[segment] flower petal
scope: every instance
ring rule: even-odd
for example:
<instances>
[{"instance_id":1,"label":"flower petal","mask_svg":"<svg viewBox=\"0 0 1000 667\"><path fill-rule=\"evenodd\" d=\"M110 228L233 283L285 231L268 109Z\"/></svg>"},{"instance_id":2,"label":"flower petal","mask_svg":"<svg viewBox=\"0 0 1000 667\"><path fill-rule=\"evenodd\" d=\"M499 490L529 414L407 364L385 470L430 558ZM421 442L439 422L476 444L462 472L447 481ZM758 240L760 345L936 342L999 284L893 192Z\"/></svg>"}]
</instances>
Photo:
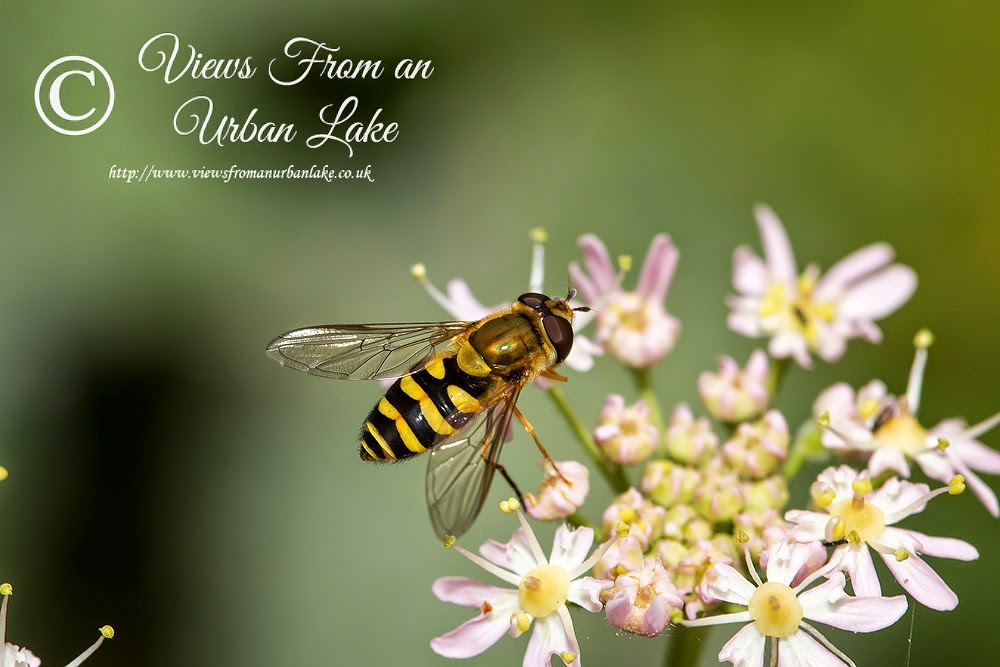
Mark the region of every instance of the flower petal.
<instances>
[{"instance_id":1,"label":"flower petal","mask_svg":"<svg viewBox=\"0 0 1000 667\"><path fill-rule=\"evenodd\" d=\"M431 649L440 655L451 658L467 658L480 654L497 642L509 629L508 617L497 613L495 609L492 613L482 614L464 623L453 630L441 636L433 638L430 642Z\"/></svg>"},{"instance_id":2,"label":"flower petal","mask_svg":"<svg viewBox=\"0 0 1000 667\"><path fill-rule=\"evenodd\" d=\"M514 532L510 541L506 543L501 543L495 540L489 540L481 546L479 550L482 556L489 561L518 575L522 575L541 564L535 558L527 535L524 529L519 527Z\"/></svg>"},{"instance_id":3,"label":"flower petal","mask_svg":"<svg viewBox=\"0 0 1000 667\"><path fill-rule=\"evenodd\" d=\"M767 267L772 278L785 284L790 291L789 294L795 294L792 290L796 290L796 269L794 255L786 232L780 221L772 209L765 205L759 203L754 209L754 213L759 229Z\"/></svg>"},{"instance_id":4,"label":"flower petal","mask_svg":"<svg viewBox=\"0 0 1000 667\"><path fill-rule=\"evenodd\" d=\"M889 569L900 584L915 600L932 609L943 611L954 609L958 603L958 597L954 592L932 568L915 553L910 553L908 558L902 561L898 561L893 554L880 554Z\"/></svg>"},{"instance_id":5,"label":"flower petal","mask_svg":"<svg viewBox=\"0 0 1000 667\"><path fill-rule=\"evenodd\" d=\"M577 658L571 665L579 667L580 663L579 654L579 646L576 640L568 610L563 605L557 613L534 621L535 627L528 644L523 661L523 667L550 667L552 654L569 651L577 654Z\"/></svg>"},{"instance_id":6,"label":"flower petal","mask_svg":"<svg viewBox=\"0 0 1000 667\"><path fill-rule=\"evenodd\" d=\"M824 583L799 594L798 599L802 605L805 617L834 627L855 632L872 632L890 626L904 614L907 608L906 596L885 597L875 596L852 597L846 594L844 587L846 582L843 572L836 572Z\"/></svg>"},{"instance_id":7,"label":"flower petal","mask_svg":"<svg viewBox=\"0 0 1000 667\"><path fill-rule=\"evenodd\" d=\"M916 289L917 279L915 272L907 266L896 264L854 285L845 295L838 306L837 315L848 319L873 320L880 319L895 311L907 301Z\"/></svg>"},{"instance_id":8,"label":"flower petal","mask_svg":"<svg viewBox=\"0 0 1000 667\"><path fill-rule=\"evenodd\" d=\"M490 585L471 578L454 576L446 576L436 580L432 586L432 592L439 600L469 607L478 607L488 600L492 605L497 596L516 594L512 589L506 589Z\"/></svg>"},{"instance_id":9,"label":"flower petal","mask_svg":"<svg viewBox=\"0 0 1000 667\"><path fill-rule=\"evenodd\" d=\"M594 287L599 295L603 295L617 287L617 279L616 272L605 245L595 234L585 234L578 238L578 246L583 256L584 262Z\"/></svg>"},{"instance_id":10,"label":"flower petal","mask_svg":"<svg viewBox=\"0 0 1000 667\"><path fill-rule=\"evenodd\" d=\"M678 264L679 252L668 235L660 233L654 236L644 261L636 290L643 298L663 302L665 299Z\"/></svg>"},{"instance_id":11,"label":"flower petal","mask_svg":"<svg viewBox=\"0 0 1000 667\"><path fill-rule=\"evenodd\" d=\"M846 663L806 632L799 630L779 640L778 649L778 667L845 667Z\"/></svg>"},{"instance_id":12,"label":"flower petal","mask_svg":"<svg viewBox=\"0 0 1000 667\"><path fill-rule=\"evenodd\" d=\"M852 253L838 262L829 269L817 285L813 294L819 300L826 300L836 298L852 284L864 277L877 271L892 261L894 254L892 247L884 243L876 243L864 247Z\"/></svg>"},{"instance_id":13,"label":"flower petal","mask_svg":"<svg viewBox=\"0 0 1000 667\"><path fill-rule=\"evenodd\" d=\"M460 320L467 320L472 321L480 319L497 309L485 306L476 299L467 283L460 279L454 279L448 282L446 288L450 304L447 309L452 316Z\"/></svg>"},{"instance_id":14,"label":"flower petal","mask_svg":"<svg viewBox=\"0 0 1000 667\"><path fill-rule=\"evenodd\" d=\"M885 532L896 531L908 533L910 537L919 543L918 551L923 554L936 557L940 557L966 561L976 560L979 556L978 550L968 542L953 538L931 536L912 530L891 529L887 528Z\"/></svg>"},{"instance_id":15,"label":"flower petal","mask_svg":"<svg viewBox=\"0 0 1000 667\"><path fill-rule=\"evenodd\" d=\"M893 447L878 447L873 453L868 463L867 469L871 478L877 477L887 471L893 471L902 477L906 478L910 478L910 467L903 452Z\"/></svg>"},{"instance_id":16,"label":"flower petal","mask_svg":"<svg viewBox=\"0 0 1000 667\"><path fill-rule=\"evenodd\" d=\"M990 487L963 462L956 457L950 456L946 450L945 454L954 467L956 471L962 474L968 487L994 518L1000 517L1000 505L996 495Z\"/></svg>"},{"instance_id":17,"label":"flower petal","mask_svg":"<svg viewBox=\"0 0 1000 667\"><path fill-rule=\"evenodd\" d=\"M578 579L571 582L567 594L567 600L576 604L591 612L599 612L602 607L600 600L600 593L614 586L613 581L597 579L589 576Z\"/></svg>"},{"instance_id":18,"label":"flower petal","mask_svg":"<svg viewBox=\"0 0 1000 667\"><path fill-rule=\"evenodd\" d=\"M594 529L587 527L581 527L574 529L570 529L565 524L561 524L555 533L551 555L549 560L550 564L560 566L569 571L573 570L586 560L589 551L593 543Z\"/></svg>"},{"instance_id":19,"label":"flower petal","mask_svg":"<svg viewBox=\"0 0 1000 667\"><path fill-rule=\"evenodd\" d=\"M972 440L952 441L949 449L951 454L962 460L970 468L987 474L1000 475L1000 452L980 442Z\"/></svg>"},{"instance_id":20,"label":"flower petal","mask_svg":"<svg viewBox=\"0 0 1000 667\"><path fill-rule=\"evenodd\" d=\"M749 246L740 246L733 253L733 271L732 282L735 289L740 293L753 296L762 296L768 288L768 278L765 264Z\"/></svg>"},{"instance_id":21,"label":"flower petal","mask_svg":"<svg viewBox=\"0 0 1000 667\"><path fill-rule=\"evenodd\" d=\"M856 596L881 596L881 587L874 566L870 551L866 544L859 545L843 545L837 548L831 560L837 559L850 576L853 590Z\"/></svg>"},{"instance_id":22,"label":"flower petal","mask_svg":"<svg viewBox=\"0 0 1000 667\"><path fill-rule=\"evenodd\" d=\"M754 592L755 588L745 577L732 567L723 563L716 563L704 575L710 579L707 588L709 594L714 598L746 606Z\"/></svg>"},{"instance_id":23,"label":"flower petal","mask_svg":"<svg viewBox=\"0 0 1000 667\"><path fill-rule=\"evenodd\" d=\"M755 624L749 623L734 635L724 646L718 656L720 662L730 662L736 667L762 667L766 642L766 637L756 629Z\"/></svg>"},{"instance_id":24,"label":"flower petal","mask_svg":"<svg viewBox=\"0 0 1000 667\"><path fill-rule=\"evenodd\" d=\"M776 582L790 585L795 576L811 557L811 549L804 544L792 543L781 540L771 547L766 570L767 582Z\"/></svg>"}]
</instances>

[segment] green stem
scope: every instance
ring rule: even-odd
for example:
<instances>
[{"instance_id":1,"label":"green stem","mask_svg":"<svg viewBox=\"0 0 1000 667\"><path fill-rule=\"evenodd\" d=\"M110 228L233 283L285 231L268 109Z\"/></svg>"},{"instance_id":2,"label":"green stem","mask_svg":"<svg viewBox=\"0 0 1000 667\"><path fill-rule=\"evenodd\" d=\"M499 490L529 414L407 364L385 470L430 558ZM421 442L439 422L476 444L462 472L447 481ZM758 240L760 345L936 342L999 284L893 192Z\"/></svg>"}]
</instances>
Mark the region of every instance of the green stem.
<instances>
[{"instance_id":1,"label":"green stem","mask_svg":"<svg viewBox=\"0 0 1000 667\"><path fill-rule=\"evenodd\" d=\"M565 521L569 524L576 527L588 527L594 530L596 534L600 534L601 529L582 516L578 512L566 517Z\"/></svg>"},{"instance_id":2,"label":"green stem","mask_svg":"<svg viewBox=\"0 0 1000 667\"><path fill-rule=\"evenodd\" d=\"M787 481L793 479L807 460L827 452L821 442L822 431L814 421L807 421L798 430L795 440L790 449L781 472Z\"/></svg>"},{"instance_id":3,"label":"green stem","mask_svg":"<svg viewBox=\"0 0 1000 667\"><path fill-rule=\"evenodd\" d=\"M560 388L553 386L547 392L587 453L604 476L613 490L617 493L624 493L631 485L624 472L622 467L611 462L596 445L589 431L582 422Z\"/></svg>"},{"instance_id":4,"label":"green stem","mask_svg":"<svg viewBox=\"0 0 1000 667\"><path fill-rule=\"evenodd\" d=\"M664 663L665 667L693 667L697 665L700 652L704 643L706 628L702 627L693 627L675 626L676 632L669 643Z\"/></svg>"},{"instance_id":5,"label":"green stem","mask_svg":"<svg viewBox=\"0 0 1000 667\"><path fill-rule=\"evenodd\" d=\"M646 404L649 410L650 420L657 430L661 435L665 430L665 424L660 407L659 401L652 386L649 370L648 368L641 368L639 369L631 369L639 396Z\"/></svg>"},{"instance_id":6,"label":"green stem","mask_svg":"<svg viewBox=\"0 0 1000 667\"><path fill-rule=\"evenodd\" d=\"M787 358L777 359L771 358L769 365L768 392L771 403L780 387L790 365L790 360Z\"/></svg>"}]
</instances>

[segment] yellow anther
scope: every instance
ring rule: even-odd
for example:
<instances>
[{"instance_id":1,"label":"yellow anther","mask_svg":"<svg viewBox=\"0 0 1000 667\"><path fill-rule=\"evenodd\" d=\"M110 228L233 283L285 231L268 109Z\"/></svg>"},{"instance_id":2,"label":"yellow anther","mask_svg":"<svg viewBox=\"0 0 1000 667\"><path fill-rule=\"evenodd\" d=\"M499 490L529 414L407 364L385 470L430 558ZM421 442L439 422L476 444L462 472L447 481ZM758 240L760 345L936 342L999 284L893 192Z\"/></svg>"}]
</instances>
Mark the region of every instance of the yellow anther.
<instances>
[{"instance_id":1,"label":"yellow anther","mask_svg":"<svg viewBox=\"0 0 1000 667\"><path fill-rule=\"evenodd\" d=\"M513 612L510 618L512 624L515 624L518 630L523 633L527 631L530 627L531 619L522 611L518 610Z\"/></svg>"},{"instance_id":2,"label":"yellow anther","mask_svg":"<svg viewBox=\"0 0 1000 667\"><path fill-rule=\"evenodd\" d=\"M616 578L621 575L626 574L631 571L627 567L621 564L617 564L612 570L613 575L614 574Z\"/></svg>"},{"instance_id":3,"label":"yellow anther","mask_svg":"<svg viewBox=\"0 0 1000 667\"><path fill-rule=\"evenodd\" d=\"M635 522L638 517L637 509L629 507L624 507L619 510L619 515L622 522L631 523Z\"/></svg>"},{"instance_id":4,"label":"yellow anther","mask_svg":"<svg viewBox=\"0 0 1000 667\"><path fill-rule=\"evenodd\" d=\"M443 547L448 548L455 544L457 538L453 535L446 535L443 539Z\"/></svg>"},{"instance_id":5,"label":"yellow anther","mask_svg":"<svg viewBox=\"0 0 1000 667\"><path fill-rule=\"evenodd\" d=\"M857 494L865 495L871 492L873 488L870 480L866 477L858 477L852 484L852 490Z\"/></svg>"},{"instance_id":6,"label":"yellow anther","mask_svg":"<svg viewBox=\"0 0 1000 667\"><path fill-rule=\"evenodd\" d=\"M674 608L669 612L670 622L676 624L685 619L683 611L679 608Z\"/></svg>"},{"instance_id":7,"label":"yellow anther","mask_svg":"<svg viewBox=\"0 0 1000 667\"><path fill-rule=\"evenodd\" d=\"M916 348L923 349L929 348L934 343L934 337L931 331L926 328L921 328L914 337L913 343Z\"/></svg>"},{"instance_id":8,"label":"yellow anther","mask_svg":"<svg viewBox=\"0 0 1000 667\"><path fill-rule=\"evenodd\" d=\"M836 498L836 494L834 490L828 487L815 495L814 500L817 506L824 509L830 506Z\"/></svg>"},{"instance_id":9,"label":"yellow anther","mask_svg":"<svg viewBox=\"0 0 1000 667\"><path fill-rule=\"evenodd\" d=\"M749 543L750 537L744 529L740 528L734 532L734 540L739 544L744 544Z\"/></svg>"},{"instance_id":10,"label":"yellow anther","mask_svg":"<svg viewBox=\"0 0 1000 667\"><path fill-rule=\"evenodd\" d=\"M839 517L833 517L828 525L830 529L830 541L838 542L844 538L846 527L846 522Z\"/></svg>"},{"instance_id":11,"label":"yellow anther","mask_svg":"<svg viewBox=\"0 0 1000 667\"><path fill-rule=\"evenodd\" d=\"M937 447L938 451L943 452L951 445L948 439L944 437L939 437L937 443Z\"/></svg>"},{"instance_id":12,"label":"yellow anther","mask_svg":"<svg viewBox=\"0 0 1000 667\"><path fill-rule=\"evenodd\" d=\"M859 534L856 530L852 530L846 537L847 541L851 544L857 545L862 543L862 540Z\"/></svg>"},{"instance_id":13,"label":"yellow anther","mask_svg":"<svg viewBox=\"0 0 1000 667\"><path fill-rule=\"evenodd\" d=\"M616 534L621 538L624 538L628 536L630 532L630 525L624 522L625 521L621 521L616 525L615 530Z\"/></svg>"},{"instance_id":14,"label":"yellow anther","mask_svg":"<svg viewBox=\"0 0 1000 667\"><path fill-rule=\"evenodd\" d=\"M628 255L618 255L617 260L619 270L623 272L627 272L631 270L633 262L632 256Z\"/></svg>"},{"instance_id":15,"label":"yellow anther","mask_svg":"<svg viewBox=\"0 0 1000 667\"><path fill-rule=\"evenodd\" d=\"M949 481L949 485L948 493L951 495L958 495L962 493L966 490L965 479L963 475L956 475Z\"/></svg>"},{"instance_id":16,"label":"yellow anther","mask_svg":"<svg viewBox=\"0 0 1000 667\"><path fill-rule=\"evenodd\" d=\"M894 550L893 554L897 561L900 562L907 560L909 557L909 553L904 547L900 547Z\"/></svg>"},{"instance_id":17,"label":"yellow anther","mask_svg":"<svg viewBox=\"0 0 1000 667\"><path fill-rule=\"evenodd\" d=\"M559 654L560 658L568 665L574 662L578 657L576 653L570 651L566 651Z\"/></svg>"},{"instance_id":18,"label":"yellow anther","mask_svg":"<svg viewBox=\"0 0 1000 667\"><path fill-rule=\"evenodd\" d=\"M830 423L830 415L828 411L825 411L818 417L817 422L821 427L825 428L829 427Z\"/></svg>"},{"instance_id":19,"label":"yellow anther","mask_svg":"<svg viewBox=\"0 0 1000 667\"><path fill-rule=\"evenodd\" d=\"M504 500L499 503L499 509L504 513L509 514L513 512L509 505L509 500Z\"/></svg>"},{"instance_id":20,"label":"yellow anther","mask_svg":"<svg viewBox=\"0 0 1000 667\"><path fill-rule=\"evenodd\" d=\"M411 266L410 271L412 278L418 281L421 281L425 279L427 274L426 266L422 263L417 263Z\"/></svg>"},{"instance_id":21,"label":"yellow anther","mask_svg":"<svg viewBox=\"0 0 1000 667\"><path fill-rule=\"evenodd\" d=\"M512 512L517 510L521 507L519 500L514 497L510 497L507 502Z\"/></svg>"},{"instance_id":22,"label":"yellow anther","mask_svg":"<svg viewBox=\"0 0 1000 667\"><path fill-rule=\"evenodd\" d=\"M0 595L5 596L9 596L13 594L13 589L10 583L5 582L0 585Z\"/></svg>"},{"instance_id":23,"label":"yellow anther","mask_svg":"<svg viewBox=\"0 0 1000 667\"><path fill-rule=\"evenodd\" d=\"M105 625L98 629L105 639L112 639L115 633L113 627L109 625Z\"/></svg>"},{"instance_id":24,"label":"yellow anther","mask_svg":"<svg viewBox=\"0 0 1000 667\"><path fill-rule=\"evenodd\" d=\"M532 243L544 244L548 242L549 238L547 230L543 227L535 227L529 231L529 236Z\"/></svg>"},{"instance_id":25,"label":"yellow anther","mask_svg":"<svg viewBox=\"0 0 1000 667\"><path fill-rule=\"evenodd\" d=\"M0 481L3 481L7 479L9 475L8 468L7 470L4 466L0 466Z\"/></svg>"},{"instance_id":26,"label":"yellow anther","mask_svg":"<svg viewBox=\"0 0 1000 667\"><path fill-rule=\"evenodd\" d=\"M862 419L866 420L874 416L878 412L881 402L875 398L869 398L862 402L859 408L859 415Z\"/></svg>"}]
</instances>

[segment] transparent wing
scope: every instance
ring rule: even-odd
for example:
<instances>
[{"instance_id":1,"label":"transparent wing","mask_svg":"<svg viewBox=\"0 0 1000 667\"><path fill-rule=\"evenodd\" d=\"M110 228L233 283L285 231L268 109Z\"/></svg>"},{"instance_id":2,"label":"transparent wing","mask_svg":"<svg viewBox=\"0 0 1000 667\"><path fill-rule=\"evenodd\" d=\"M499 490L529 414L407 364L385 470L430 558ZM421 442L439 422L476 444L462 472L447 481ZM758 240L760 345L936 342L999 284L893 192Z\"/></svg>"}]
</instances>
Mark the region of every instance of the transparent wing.
<instances>
[{"instance_id":1,"label":"transparent wing","mask_svg":"<svg viewBox=\"0 0 1000 667\"><path fill-rule=\"evenodd\" d=\"M427 502L433 528L440 539L450 535L457 537L465 533L475 520L486 498L517 398L521 389L521 385L512 385L493 408L484 411L472 419L466 426L444 443L431 449L426 476Z\"/></svg>"},{"instance_id":2,"label":"transparent wing","mask_svg":"<svg viewBox=\"0 0 1000 667\"><path fill-rule=\"evenodd\" d=\"M397 378L408 374L445 344L468 327L469 322L437 322L432 323L344 325L318 326L294 330L280 335L270 342L266 349L267 356L282 365L311 374L329 378L357 380Z\"/></svg>"}]
</instances>

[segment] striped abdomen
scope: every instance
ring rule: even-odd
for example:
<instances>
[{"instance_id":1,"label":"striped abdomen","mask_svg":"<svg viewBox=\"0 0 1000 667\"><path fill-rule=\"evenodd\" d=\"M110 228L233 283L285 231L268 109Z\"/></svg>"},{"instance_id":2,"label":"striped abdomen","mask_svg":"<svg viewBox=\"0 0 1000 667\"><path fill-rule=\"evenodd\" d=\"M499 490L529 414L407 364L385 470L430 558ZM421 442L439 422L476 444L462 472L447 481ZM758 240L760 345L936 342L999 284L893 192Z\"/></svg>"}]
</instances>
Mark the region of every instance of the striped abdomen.
<instances>
[{"instance_id":1,"label":"striped abdomen","mask_svg":"<svg viewBox=\"0 0 1000 667\"><path fill-rule=\"evenodd\" d=\"M490 380L472 376L460 370L454 357L436 358L419 371L396 381L372 410L362 428L360 454L362 460L401 460L420 453L444 440L457 430L449 423L449 418L459 412L473 414L481 410L480 398L491 384Z\"/></svg>"}]
</instances>

